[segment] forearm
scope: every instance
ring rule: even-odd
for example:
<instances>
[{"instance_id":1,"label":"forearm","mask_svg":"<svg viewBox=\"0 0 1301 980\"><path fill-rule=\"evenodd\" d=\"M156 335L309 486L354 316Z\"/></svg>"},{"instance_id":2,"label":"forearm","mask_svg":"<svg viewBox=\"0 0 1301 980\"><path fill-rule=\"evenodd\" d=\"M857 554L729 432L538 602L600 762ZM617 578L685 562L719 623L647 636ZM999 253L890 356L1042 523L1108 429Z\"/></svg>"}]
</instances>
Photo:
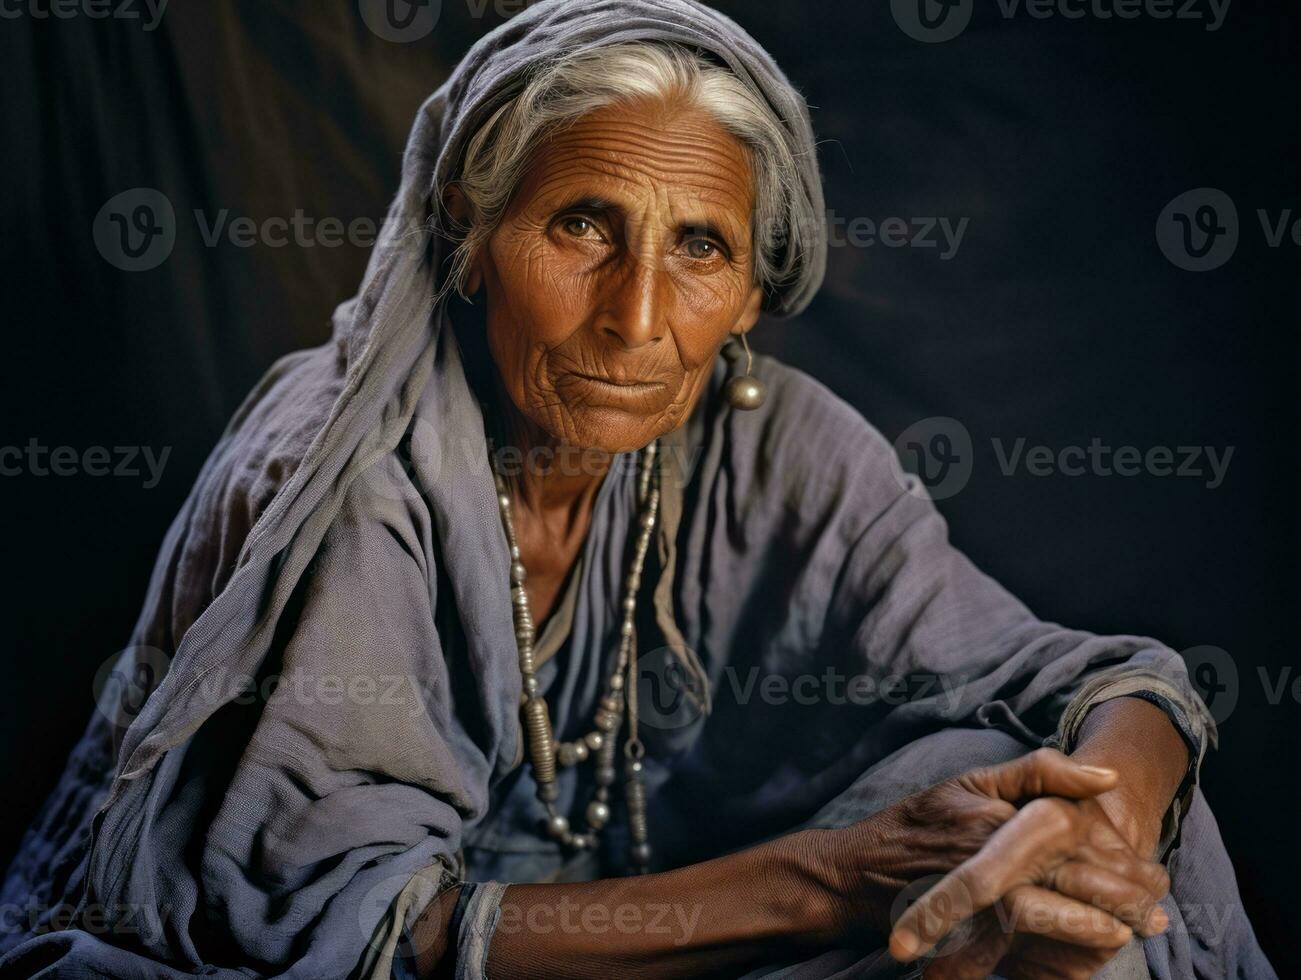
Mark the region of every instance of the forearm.
<instances>
[{"instance_id":1,"label":"forearm","mask_svg":"<svg viewBox=\"0 0 1301 980\"><path fill-rule=\"evenodd\" d=\"M1078 745L1072 757L1086 764L1116 769L1121 778L1116 788L1099 796L1097 800L1120 832L1139 854L1146 856L1153 854L1160 838L1162 821L1180 784L1189 762L1188 750L1183 739L1164 711L1148 701L1133 697L1118 697L1099 704L1090 710L1081 727Z\"/></svg>"},{"instance_id":2,"label":"forearm","mask_svg":"<svg viewBox=\"0 0 1301 980\"><path fill-rule=\"evenodd\" d=\"M814 871L812 838L827 831L810 831L792 835L731 855L659 874L578 883L510 885L506 890L487 958L492 980L546 977L691 977L732 974L789 950L811 948L830 939L835 917L832 901ZM421 976L451 976L448 966L456 942L445 934L455 900L454 890L429 908L416 927L416 946L428 948L417 964Z\"/></svg>"}]
</instances>

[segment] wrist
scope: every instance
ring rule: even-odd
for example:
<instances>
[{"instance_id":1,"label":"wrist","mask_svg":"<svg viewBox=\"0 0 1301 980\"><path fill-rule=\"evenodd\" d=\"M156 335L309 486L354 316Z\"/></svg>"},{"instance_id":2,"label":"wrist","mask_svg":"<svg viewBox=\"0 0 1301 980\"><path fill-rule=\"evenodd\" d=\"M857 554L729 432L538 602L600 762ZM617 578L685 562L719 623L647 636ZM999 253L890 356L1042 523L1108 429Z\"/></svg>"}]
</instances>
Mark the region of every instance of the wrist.
<instances>
[{"instance_id":1,"label":"wrist","mask_svg":"<svg viewBox=\"0 0 1301 980\"><path fill-rule=\"evenodd\" d=\"M1154 852L1161 836L1164 819L1188 764L1189 755L1181 737L1162 711L1149 703L1135 698L1117 698L1092 708L1081 729L1080 743L1071 756L1082 763L1115 769L1121 778L1115 788L1097 797L1097 801L1116 828L1138 853L1146 857Z\"/></svg>"},{"instance_id":2,"label":"wrist","mask_svg":"<svg viewBox=\"0 0 1301 980\"><path fill-rule=\"evenodd\" d=\"M1118 773L1120 778L1115 788L1095 796L1094 800L1124 839L1139 855L1146 856L1154 849L1159 838L1164 808L1155 802L1146 783L1148 775L1141 766L1134 766L1128 752L1107 751L1097 744L1085 743L1071 757L1083 764L1112 769Z\"/></svg>"},{"instance_id":3,"label":"wrist","mask_svg":"<svg viewBox=\"0 0 1301 980\"><path fill-rule=\"evenodd\" d=\"M1160 838L1165 809L1158 806L1146 795L1135 794L1119 787L1095 797L1094 801L1121 836L1139 856L1151 859ZM1110 762L1088 763L1102 765L1112 768L1119 768Z\"/></svg>"},{"instance_id":4,"label":"wrist","mask_svg":"<svg viewBox=\"0 0 1301 980\"><path fill-rule=\"evenodd\" d=\"M786 939L800 946L815 946L823 944L834 936L835 904L828 869L822 855L827 836L836 832L828 830L803 830L774 840L764 868L765 879L772 885L768 890L774 919L783 923Z\"/></svg>"},{"instance_id":5,"label":"wrist","mask_svg":"<svg viewBox=\"0 0 1301 980\"><path fill-rule=\"evenodd\" d=\"M807 944L819 947L859 943L869 934L880 940L889 933L891 905L906 882L889 871L896 862L889 861L883 835L877 825L885 816L879 815L844 828L803 831L788 838L796 851L791 859L793 877L800 882L799 892L803 897L794 913L799 934Z\"/></svg>"}]
</instances>

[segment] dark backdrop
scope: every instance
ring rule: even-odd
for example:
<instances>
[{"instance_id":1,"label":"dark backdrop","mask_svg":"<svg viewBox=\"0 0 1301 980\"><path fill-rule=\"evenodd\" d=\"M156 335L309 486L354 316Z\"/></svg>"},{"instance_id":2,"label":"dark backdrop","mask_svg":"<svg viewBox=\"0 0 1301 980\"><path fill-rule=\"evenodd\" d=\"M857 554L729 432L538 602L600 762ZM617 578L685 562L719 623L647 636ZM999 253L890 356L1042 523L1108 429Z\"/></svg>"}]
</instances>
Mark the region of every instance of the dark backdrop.
<instances>
[{"instance_id":1,"label":"dark backdrop","mask_svg":"<svg viewBox=\"0 0 1301 980\"><path fill-rule=\"evenodd\" d=\"M821 377L891 437L922 446L957 543L1043 617L1097 630L1158 636L1189 655L1222 720L1223 747L1203 769L1246 902L1281 973L1294 966L1292 758L1301 712L1285 638L1292 583L1289 473L1294 385L1282 341L1295 330L1297 238L1271 245L1257 213L1298 220L1296 36L1278 15L1239 0L1213 31L1206 19L1104 16L1115 0L1070 3L1085 15L1035 17L1009 0L981 0L962 35L943 43L923 43L901 29L888 2L721 4L771 50L813 106L836 241L825 288L804 317L760 326L756 346ZM282 352L323 341L335 304L353 293L366 259L366 223L380 220L395 189L402 146L415 109L473 39L511 14L506 0L442 0L436 27L404 44L369 28L357 2L174 0L153 26L148 6L112 0L109 17L47 16L48 0L6 0L0 34L6 342L2 447L6 709L0 713L6 807L0 810L0 856L9 854L91 711L92 675L128 639L160 538L228 417L263 370ZM1199 187L1221 190L1237 206L1237 252L1215 270L1194 271L1179 238L1157 239L1158 216L1178 196ZM1164 475L1159 453L1136 476L1105 474L1117 461L1105 456L1081 473L999 456L1034 446L1233 447L1221 482L1201 454L1200 474ZM174 210L174 244L162 262L144 271L123 270L104 205L139 187L161 193ZM278 225L252 243L224 234L232 221L300 215L283 246ZM1224 199L1194 197L1177 205L1193 221L1229 226ZM157 457L171 450L154 483L142 453L132 463L113 447L147 447ZM131 223L152 192L136 190L108 208ZM98 475L102 448L141 475ZM967 218L955 250L942 235Z\"/></svg>"}]
</instances>

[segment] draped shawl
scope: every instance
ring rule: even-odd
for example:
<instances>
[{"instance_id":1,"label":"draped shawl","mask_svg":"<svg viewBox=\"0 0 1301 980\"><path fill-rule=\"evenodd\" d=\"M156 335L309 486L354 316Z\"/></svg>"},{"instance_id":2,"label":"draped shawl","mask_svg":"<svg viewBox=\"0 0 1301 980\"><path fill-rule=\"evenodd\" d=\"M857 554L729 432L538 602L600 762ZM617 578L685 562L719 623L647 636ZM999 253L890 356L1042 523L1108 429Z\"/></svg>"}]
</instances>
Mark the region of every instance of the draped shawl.
<instances>
[{"instance_id":1,"label":"draped shawl","mask_svg":"<svg viewBox=\"0 0 1301 980\"><path fill-rule=\"evenodd\" d=\"M332 341L275 363L235 415L165 539L122 670L148 697L138 712L103 704L9 878L7 897L33 892L47 915L64 896L78 908L77 927L44 934L10 953L4 969L101 976L347 976L411 876L434 868L454 880L465 844L507 852L530 836L528 809L494 806L520 782L519 672L507 579L508 558L483 441L484 421L439 289L449 243L435 190L455 174L467 137L518 88L527 69L564 53L627 40L680 41L715 56L772 107L799 168L787 206L783 281L765 297L767 312L788 317L804 309L823 277L826 241L820 179L806 105L769 56L729 18L688 0L543 0L481 39L418 113L404 157L402 183L357 295L336 310ZM715 853L803 820L874 765L925 734L956 725L1003 728L1036 745L1081 681L1100 667L1146 667L1186 691L1178 657L1154 640L1085 634L1040 621L948 545L943 522L918 484L900 473L890 446L858 413L813 379L761 355L754 367L771 392L762 411L737 414L719 397L736 352L725 347L696 411L671 440L677 451L656 553L654 641L693 677L716 710L648 733L648 784L659 852L666 864ZM616 606L636 496L631 454L621 454L602 485L589 531L572 637L548 669L547 689L562 737L580 729L596 697L618 621ZM820 677L829 668L870 679L928 677L938 685L898 697L782 702L743 692L747 679ZM1181 718L1200 758L1200 721ZM581 788L568 776L561 805L573 806ZM160 683L141 666L165 666Z\"/></svg>"}]
</instances>

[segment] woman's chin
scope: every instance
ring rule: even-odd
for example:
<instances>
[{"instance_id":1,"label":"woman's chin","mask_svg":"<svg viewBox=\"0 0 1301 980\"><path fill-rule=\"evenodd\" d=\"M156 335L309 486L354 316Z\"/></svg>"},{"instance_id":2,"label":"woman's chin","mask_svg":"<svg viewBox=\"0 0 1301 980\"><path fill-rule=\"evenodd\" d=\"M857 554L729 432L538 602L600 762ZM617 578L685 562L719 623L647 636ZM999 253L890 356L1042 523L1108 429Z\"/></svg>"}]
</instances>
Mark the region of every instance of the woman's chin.
<instances>
[{"instance_id":1,"label":"woman's chin","mask_svg":"<svg viewBox=\"0 0 1301 980\"><path fill-rule=\"evenodd\" d=\"M642 413L595 405L581 405L568 412L567 431L564 441L585 450L613 454L642 450L671 427L662 413L650 418Z\"/></svg>"},{"instance_id":2,"label":"woman's chin","mask_svg":"<svg viewBox=\"0 0 1301 980\"><path fill-rule=\"evenodd\" d=\"M593 389L580 383L557 385L556 391L564 405L564 441L583 448L610 453L630 452L642 449L676 424L675 399L676 392L665 385L647 386L643 389L627 392Z\"/></svg>"}]
</instances>

